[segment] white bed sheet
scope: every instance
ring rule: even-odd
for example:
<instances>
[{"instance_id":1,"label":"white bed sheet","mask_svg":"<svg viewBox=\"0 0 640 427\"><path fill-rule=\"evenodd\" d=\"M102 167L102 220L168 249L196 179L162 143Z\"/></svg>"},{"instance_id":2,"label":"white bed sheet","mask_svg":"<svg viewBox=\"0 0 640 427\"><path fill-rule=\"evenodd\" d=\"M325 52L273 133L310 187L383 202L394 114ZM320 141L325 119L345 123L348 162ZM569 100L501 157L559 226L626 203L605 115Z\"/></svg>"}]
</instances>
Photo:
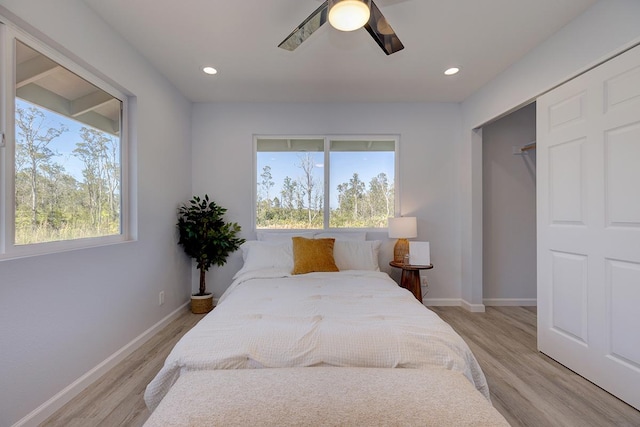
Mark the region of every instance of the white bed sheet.
<instances>
[{"instance_id":1,"label":"white bed sheet","mask_svg":"<svg viewBox=\"0 0 640 427\"><path fill-rule=\"evenodd\" d=\"M385 272L352 271L291 276L282 271L270 270L246 274L238 277L221 298L216 308L206 316L176 344L161 370L147 387L145 397L146 405L153 410L182 372L196 370L327 366L425 369L439 367L461 372L489 400L488 388L483 372L465 342L451 327L417 301L410 292L398 286Z\"/></svg>"}]
</instances>

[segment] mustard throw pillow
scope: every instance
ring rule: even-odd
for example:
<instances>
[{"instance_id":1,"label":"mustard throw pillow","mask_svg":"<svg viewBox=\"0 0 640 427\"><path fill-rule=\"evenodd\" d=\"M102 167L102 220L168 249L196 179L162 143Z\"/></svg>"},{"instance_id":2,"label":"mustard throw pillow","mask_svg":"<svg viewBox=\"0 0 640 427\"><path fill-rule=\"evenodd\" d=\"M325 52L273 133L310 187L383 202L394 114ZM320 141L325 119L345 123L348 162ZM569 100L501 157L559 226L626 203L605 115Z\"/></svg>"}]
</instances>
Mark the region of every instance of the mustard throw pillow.
<instances>
[{"instance_id":1,"label":"mustard throw pillow","mask_svg":"<svg viewBox=\"0 0 640 427\"><path fill-rule=\"evenodd\" d=\"M294 266L292 274L303 274L313 272L335 272L339 271L335 263L333 254L333 250L335 239L331 238L319 239L309 239L301 237L292 237L293 247L293 254Z\"/></svg>"}]
</instances>

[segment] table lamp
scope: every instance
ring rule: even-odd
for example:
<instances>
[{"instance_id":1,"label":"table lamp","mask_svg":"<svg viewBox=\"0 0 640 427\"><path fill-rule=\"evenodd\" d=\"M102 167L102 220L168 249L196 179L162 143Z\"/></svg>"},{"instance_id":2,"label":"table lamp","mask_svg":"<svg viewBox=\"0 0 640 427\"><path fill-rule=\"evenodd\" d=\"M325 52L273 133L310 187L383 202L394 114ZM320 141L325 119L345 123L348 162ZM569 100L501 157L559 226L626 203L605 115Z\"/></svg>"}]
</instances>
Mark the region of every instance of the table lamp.
<instances>
[{"instance_id":1,"label":"table lamp","mask_svg":"<svg viewBox=\"0 0 640 427\"><path fill-rule=\"evenodd\" d=\"M417 237L417 221L416 217L397 217L397 218L388 218L388 234L390 238L396 238L398 239L394 247L394 262L398 262L402 263L404 260L404 256L409 253L409 243L407 239Z\"/></svg>"}]
</instances>

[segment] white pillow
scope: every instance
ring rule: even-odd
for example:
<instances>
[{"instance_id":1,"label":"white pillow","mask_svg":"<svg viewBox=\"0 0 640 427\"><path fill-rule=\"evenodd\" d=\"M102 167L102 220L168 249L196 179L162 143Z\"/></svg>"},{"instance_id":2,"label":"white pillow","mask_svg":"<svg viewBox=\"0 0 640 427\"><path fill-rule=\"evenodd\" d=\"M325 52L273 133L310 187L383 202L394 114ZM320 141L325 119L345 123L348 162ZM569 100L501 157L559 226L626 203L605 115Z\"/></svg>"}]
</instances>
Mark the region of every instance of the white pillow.
<instances>
[{"instance_id":1,"label":"white pillow","mask_svg":"<svg viewBox=\"0 0 640 427\"><path fill-rule=\"evenodd\" d=\"M240 246L244 262L242 269L235 274L234 279L247 272L268 269L281 269L290 272L293 268L293 259L292 240L286 241L247 241Z\"/></svg>"},{"instance_id":2,"label":"white pillow","mask_svg":"<svg viewBox=\"0 0 640 427\"><path fill-rule=\"evenodd\" d=\"M243 268L234 275L234 279L245 273L260 270L268 270L280 269L290 273L294 267L291 233L285 233L286 237L280 239L261 241L247 241L240 246L244 262ZM340 271L347 270L357 270L380 271L379 267L378 258L381 241L341 240L336 240L334 244L334 257L336 265Z\"/></svg>"},{"instance_id":3,"label":"white pillow","mask_svg":"<svg viewBox=\"0 0 640 427\"><path fill-rule=\"evenodd\" d=\"M314 234L314 238L318 239L321 238L333 238L337 241L366 241L366 232L323 232Z\"/></svg>"},{"instance_id":4,"label":"white pillow","mask_svg":"<svg viewBox=\"0 0 640 427\"><path fill-rule=\"evenodd\" d=\"M314 231L309 232L305 232L301 231L297 232L268 231L267 231L257 231L257 241L287 241L291 242L291 237L298 237L313 238L315 233Z\"/></svg>"},{"instance_id":5,"label":"white pillow","mask_svg":"<svg viewBox=\"0 0 640 427\"><path fill-rule=\"evenodd\" d=\"M357 270L380 271L378 261L378 257L381 241L367 241L345 240L336 240L334 244L334 258L336 265L340 271L347 270Z\"/></svg>"}]
</instances>

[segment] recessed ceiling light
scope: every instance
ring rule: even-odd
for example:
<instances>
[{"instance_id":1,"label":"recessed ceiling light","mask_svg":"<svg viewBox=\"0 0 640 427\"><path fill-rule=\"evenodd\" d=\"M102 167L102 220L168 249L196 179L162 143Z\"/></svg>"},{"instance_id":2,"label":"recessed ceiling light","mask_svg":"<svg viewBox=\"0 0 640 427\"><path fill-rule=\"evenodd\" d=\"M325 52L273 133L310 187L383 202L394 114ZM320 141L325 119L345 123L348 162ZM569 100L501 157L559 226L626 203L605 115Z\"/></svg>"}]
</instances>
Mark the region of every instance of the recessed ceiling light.
<instances>
[{"instance_id":1,"label":"recessed ceiling light","mask_svg":"<svg viewBox=\"0 0 640 427\"><path fill-rule=\"evenodd\" d=\"M217 74L217 70L215 68L206 66L208 67L204 67L203 70L204 73L212 75Z\"/></svg>"},{"instance_id":2,"label":"recessed ceiling light","mask_svg":"<svg viewBox=\"0 0 640 427\"><path fill-rule=\"evenodd\" d=\"M444 74L448 76L456 74L460 71L460 69L456 67L451 67L444 71Z\"/></svg>"}]
</instances>

